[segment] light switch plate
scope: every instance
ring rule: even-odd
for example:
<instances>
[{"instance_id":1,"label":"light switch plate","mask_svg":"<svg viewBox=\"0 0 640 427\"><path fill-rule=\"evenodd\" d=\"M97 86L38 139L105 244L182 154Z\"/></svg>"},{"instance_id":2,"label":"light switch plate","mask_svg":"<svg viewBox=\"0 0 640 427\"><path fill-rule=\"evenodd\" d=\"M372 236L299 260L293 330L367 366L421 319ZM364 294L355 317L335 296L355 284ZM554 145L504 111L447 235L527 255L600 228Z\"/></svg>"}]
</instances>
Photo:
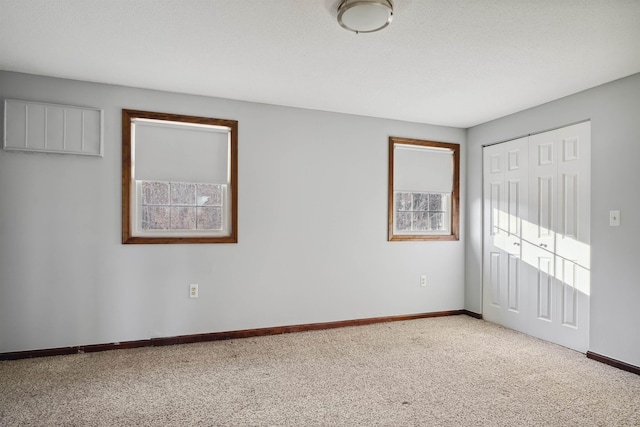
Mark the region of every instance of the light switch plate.
<instances>
[{"instance_id":1,"label":"light switch plate","mask_svg":"<svg viewBox=\"0 0 640 427\"><path fill-rule=\"evenodd\" d=\"M610 226L620 226L620 210L610 210Z\"/></svg>"}]
</instances>

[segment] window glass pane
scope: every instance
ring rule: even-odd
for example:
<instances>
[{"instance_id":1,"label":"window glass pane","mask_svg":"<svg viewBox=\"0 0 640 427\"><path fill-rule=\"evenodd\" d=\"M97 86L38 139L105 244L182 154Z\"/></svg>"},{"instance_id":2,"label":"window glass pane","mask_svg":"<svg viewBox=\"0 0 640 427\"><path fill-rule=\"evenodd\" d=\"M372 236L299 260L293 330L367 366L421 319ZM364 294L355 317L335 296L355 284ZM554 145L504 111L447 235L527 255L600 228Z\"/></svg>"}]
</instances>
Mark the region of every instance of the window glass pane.
<instances>
[{"instance_id":1,"label":"window glass pane","mask_svg":"<svg viewBox=\"0 0 640 427\"><path fill-rule=\"evenodd\" d=\"M429 194L427 193L413 193L413 211L427 211L429 208Z\"/></svg>"},{"instance_id":2,"label":"window glass pane","mask_svg":"<svg viewBox=\"0 0 640 427\"><path fill-rule=\"evenodd\" d=\"M426 231L430 230L429 225L429 213L424 211L420 212L415 212L414 215L413 231Z\"/></svg>"},{"instance_id":3,"label":"window glass pane","mask_svg":"<svg viewBox=\"0 0 640 427\"><path fill-rule=\"evenodd\" d=\"M184 206L191 206L195 205L196 197L196 186L194 183L174 182L170 182L171 205Z\"/></svg>"},{"instance_id":4,"label":"window glass pane","mask_svg":"<svg viewBox=\"0 0 640 427\"><path fill-rule=\"evenodd\" d=\"M431 213L429 214L430 218L430 228L432 231L445 230L444 223L443 218L444 220L444 217L442 213Z\"/></svg>"},{"instance_id":5,"label":"window glass pane","mask_svg":"<svg viewBox=\"0 0 640 427\"><path fill-rule=\"evenodd\" d=\"M395 194L396 205L395 214L396 220L395 229L400 232L404 231L427 232L433 231L438 232L448 231L448 224L447 220L449 195L437 193L411 192L399 192Z\"/></svg>"},{"instance_id":6,"label":"window glass pane","mask_svg":"<svg viewBox=\"0 0 640 427\"><path fill-rule=\"evenodd\" d=\"M201 230L222 230L222 207L197 207L197 228Z\"/></svg>"},{"instance_id":7,"label":"window glass pane","mask_svg":"<svg viewBox=\"0 0 640 427\"><path fill-rule=\"evenodd\" d=\"M140 199L142 203L141 210L141 231L167 230L176 231L187 230L222 231L224 227L224 185L181 182L141 181L140 185L135 187L141 191Z\"/></svg>"},{"instance_id":8,"label":"window glass pane","mask_svg":"<svg viewBox=\"0 0 640 427\"><path fill-rule=\"evenodd\" d=\"M173 230L192 230L196 228L196 216L195 207L181 207L171 206L171 217L170 228Z\"/></svg>"},{"instance_id":9,"label":"window glass pane","mask_svg":"<svg viewBox=\"0 0 640 427\"><path fill-rule=\"evenodd\" d=\"M168 230L170 227L170 214L169 207L165 206L143 206L142 211L142 230Z\"/></svg>"},{"instance_id":10,"label":"window glass pane","mask_svg":"<svg viewBox=\"0 0 640 427\"><path fill-rule=\"evenodd\" d=\"M142 191L143 195L142 200L143 205L169 205L169 183L165 182L153 181L142 181Z\"/></svg>"},{"instance_id":11,"label":"window glass pane","mask_svg":"<svg viewBox=\"0 0 640 427\"><path fill-rule=\"evenodd\" d=\"M396 216L396 229L402 231L410 231L412 228L412 212L398 212Z\"/></svg>"},{"instance_id":12,"label":"window glass pane","mask_svg":"<svg viewBox=\"0 0 640 427\"><path fill-rule=\"evenodd\" d=\"M395 194L396 204L396 211L407 211L411 210L412 202L412 193L400 192Z\"/></svg>"},{"instance_id":13,"label":"window glass pane","mask_svg":"<svg viewBox=\"0 0 640 427\"><path fill-rule=\"evenodd\" d=\"M430 194L429 197L429 210L432 211L443 211L445 210L444 205L444 199L443 194L439 194L435 193L436 194Z\"/></svg>"},{"instance_id":14,"label":"window glass pane","mask_svg":"<svg viewBox=\"0 0 640 427\"><path fill-rule=\"evenodd\" d=\"M217 184L197 184L197 206L222 206L222 186Z\"/></svg>"}]
</instances>

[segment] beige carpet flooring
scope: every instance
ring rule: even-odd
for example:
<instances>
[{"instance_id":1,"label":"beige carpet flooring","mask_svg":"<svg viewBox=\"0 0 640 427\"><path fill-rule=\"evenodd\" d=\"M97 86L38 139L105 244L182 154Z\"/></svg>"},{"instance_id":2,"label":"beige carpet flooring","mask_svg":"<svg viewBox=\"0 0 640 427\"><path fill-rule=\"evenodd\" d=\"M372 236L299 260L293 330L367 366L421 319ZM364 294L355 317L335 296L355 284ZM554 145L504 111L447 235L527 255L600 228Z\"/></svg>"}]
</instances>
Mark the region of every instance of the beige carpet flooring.
<instances>
[{"instance_id":1,"label":"beige carpet flooring","mask_svg":"<svg viewBox=\"0 0 640 427\"><path fill-rule=\"evenodd\" d=\"M584 355L465 315L236 340L0 362L0 426L640 426L640 377L588 359Z\"/></svg>"}]
</instances>

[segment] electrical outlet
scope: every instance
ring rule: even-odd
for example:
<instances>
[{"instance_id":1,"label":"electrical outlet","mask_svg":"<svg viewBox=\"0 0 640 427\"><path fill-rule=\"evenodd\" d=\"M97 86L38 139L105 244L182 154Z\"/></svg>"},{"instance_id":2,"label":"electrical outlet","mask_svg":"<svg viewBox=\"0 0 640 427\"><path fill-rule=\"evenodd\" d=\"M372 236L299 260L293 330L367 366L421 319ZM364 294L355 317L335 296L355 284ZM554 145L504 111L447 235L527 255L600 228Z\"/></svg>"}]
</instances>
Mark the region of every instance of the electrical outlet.
<instances>
[{"instance_id":1,"label":"electrical outlet","mask_svg":"<svg viewBox=\"0 0 640 427\"><path fill-rule=\"evenodd\" d=\"M189 294L190 298L198 298L198 284L190 284L190 289Z\"/></svg>"},{"instance_id":2,"label":"electrical outlet","mask_svg":"<svg viewBox=\"0 0 640 427\"><path fill-rule=\"evenodd\" d=\"M426 275L421 275L420 278L420 286L422 287L426 287L427 285L427 279Z\"/></svg>"},{"instance_id":3,"label":"electrical outlet","mask_svg":"<svg viewBox=\"0 0 640 427\"><path fill-rule=\"evenodd\" d=\"M620 226L620 210L611 210L610 213L610 226Z\"/></svg>"}]
</instances>

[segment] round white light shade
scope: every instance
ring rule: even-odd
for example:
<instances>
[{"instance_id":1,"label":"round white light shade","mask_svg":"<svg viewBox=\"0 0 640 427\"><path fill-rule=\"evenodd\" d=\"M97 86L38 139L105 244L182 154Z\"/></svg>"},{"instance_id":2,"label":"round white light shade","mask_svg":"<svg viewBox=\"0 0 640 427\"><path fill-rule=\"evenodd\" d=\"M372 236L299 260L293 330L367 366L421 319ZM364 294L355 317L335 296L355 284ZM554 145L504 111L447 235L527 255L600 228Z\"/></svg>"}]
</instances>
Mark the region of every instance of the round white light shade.
<instances>
[{"instance_id":1,"label":"round white light shade","mask_svg":"<svg viewBox=\"0 0 640 427\"><path fill-rule=\"evenodd\" d=\"M392 3L388 0L344 0L338 7L338 21L341 26L346 29L358 33L363 33L374 32L384 28L392 21L393 13Z\"/></svg>"}]
</instances>

